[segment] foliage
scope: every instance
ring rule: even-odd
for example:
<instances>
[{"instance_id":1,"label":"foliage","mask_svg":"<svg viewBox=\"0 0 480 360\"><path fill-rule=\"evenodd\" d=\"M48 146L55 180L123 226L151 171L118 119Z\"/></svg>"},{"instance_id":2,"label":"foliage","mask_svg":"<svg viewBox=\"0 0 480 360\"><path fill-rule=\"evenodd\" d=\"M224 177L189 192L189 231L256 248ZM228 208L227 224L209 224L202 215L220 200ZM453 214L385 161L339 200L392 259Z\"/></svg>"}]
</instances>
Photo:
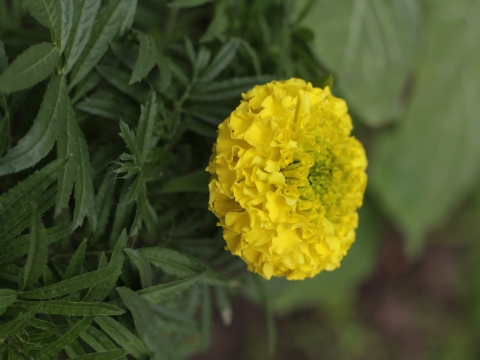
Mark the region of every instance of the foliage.
<instances>
[{"instance_id":1,"label":"foliage","mask_svg":"<svg viewBox=\"0 0 480 360\"><path fill-rule=\"evenodd\" d=\"M320 337L326 358L388 358L388 352L366 326L355 321L352 306L360 294L356 291L377 267L383 225L389 221L405 235L409 253L421 256L429 235L471 191L480 171L478 132L479 56L478 1L347 0L343 1L291 0L0 0L0 359L181 359L210 348L212 321L218 316L227 325L236 320L231 305L240 292L265 306L270 352L276 343L273 314L321 305L326 308L342 349L338 351L319 326L309 332L312 358L317 358ZM318 87L333 86L333 93L346 98L355 124L355 134L365 143L370 162L367 198L361 211L358 238L340 269L295 284L277 279L267 282L248 274L244 263L223 250L225 243L208 208L206 168L218 126L237 105L241 94L257 84L294 76L304 78ZM454 335L437 333L433 358L478 358L478 274L474 250L465 263L461 315L445 327ZM478 240L478 190L472 210L464 216L468 224L454 224L433 239L448 235L471 246ZM287 333L280 328L278 348L309 341L302 323ZM254 346L245 350L246 358L266 358L266 345L260 352ZM267 341L252 324L253 343ZM437 316L435 308L429 308L418 319ZM440 321L432 326L436 332L445 325Z\"/></svg>"}]
</instances>

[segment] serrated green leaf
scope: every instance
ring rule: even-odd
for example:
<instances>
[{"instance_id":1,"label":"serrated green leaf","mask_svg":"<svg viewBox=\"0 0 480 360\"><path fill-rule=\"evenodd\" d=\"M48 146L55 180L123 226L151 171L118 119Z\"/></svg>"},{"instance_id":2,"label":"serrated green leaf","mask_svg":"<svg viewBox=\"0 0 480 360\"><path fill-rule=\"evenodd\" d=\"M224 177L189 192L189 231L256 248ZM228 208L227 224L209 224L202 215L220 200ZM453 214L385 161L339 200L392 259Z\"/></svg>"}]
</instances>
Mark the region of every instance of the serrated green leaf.
<instances>
[{"instance_id":1,"label":"serrated green leaf","mask_svg":"<svg viewBox=\"0 0 480 360\"><path fill-rule=\"evenodd\" d=\"M5 227L5 231L2 238L1 238L0 242L5 242L13 238L19 234L25 229L30 226L32 214L33 210L31 206L27 206L21 209L11 217L6 220ZM42 215L55 204L56 186L54 185L48 189L35 200L37 207L38 213Z\"/></svg>"},{"instance_id":2,"label":"serrated green leaf","mask_svg":"<svg viewBox=\"0 0 480 360\"><path fill-rule=\"evenodd\" d=\"M57 356L59 352L63 349L78 337L92 321L94 317L85 317L74 325L62 336L55 341L44 350L37 354L36 357L39 359L51 359L52 356Z\"/></svg>"},{"instance_id":3,"label":"serrated green leaf","mask_svg":"<svg viewBox=\"0 0 480 360\"><path fill-rule=\"evenodd\" d=\"M32 126L26 136L19 141L16 147L10 150L7 155L0 159L0 176L20 171L36 164L48 154L53 147L58 135L59 130L61 129L67 114L67 105L68 101L67 97L65 77L58 75L52 78L49 84L38 114Z\"/></svg>"},{"instance_id":4,"label":"serrated green leaf","mask_svg":"<svg viewBox=\"0 0 480 360\"><path fill-rule=\"evenodd\" d=\"M34 45L29 48L19 55L0 76L0 93L11 93L32 87L39 82L45 79L52 73L56 66L60 57L60 53L53 43L44 43Z\"/></svg>"},{"instance_id":5,"label":"serrated green leaf","mask_svg":"<svg viewBox=\"0 0 480 360\"><path fill-rule=\"evenodd\" d=\"M31 203L38 200L42 193L56 178L58 174L68 160L68 157L64 157L53 162L31 175L25 180L21 182L7 193L0 196L0 235L1 243L11 226L10 219L14 219L16 214L22 212L27 208L29 208Z\"/></svg>"},{"instance_id":6,"label":"serrated green leaf","mask_svg":"<svg viewBox=\"0 0 480 360\"><path fill-rule=\"evenodd\" d=\"M120 27L119 34L120 36L125 34L131 27L134 21L135 16L137 7L137 4L138 0L130 0L125 6L124 14L125 14L122 20Z\"/></svg>"},{"instance_id":7,"label":"serrated green leaf","mask_svg":"<svg viewBox=\"0 0 480 360\"><path fill-rule=\"evenodd\" d=\"M20 332L25 328L32 317L35 313L35 310L31 310L23 313L18 316L14 319L8 322L2 324L0 328L0 338L5 338L9 336L14 335Z\"/></svg>"},{"instance_id":8,"label":"serrated green leaf","mask_svg":"<svg viewBox=\"0 0 480 360\"><path fill-rule=\"evenodd\" d=\"M199 6L213 1L214 0L175 0L167 4L169 8L187 8Z\"/></svg>"},{"instance_id":9,"label":"serrated green leaf","mask_svg":"<svg viewBox=\"0 0 480 360\"><path fill-rule=\"evenodd\" d=\"M75 141L75 146L79 157L77 174L75 180L75 188L74 195L76 202L73 217L73 229L81 226L85 217L88 217L89 223L95 231L97 224L97 216L95 202L95 194L93 186L93 175L87 143L82 131L74 117L74 113L73 108L69 105L69 115L67 118L68 123Z\"/></svg>"},{"instance_id":10,"label":"serrated green leaf","mask_svg":"<svg viewBox=\"0 0 480 360\"><path fill-rule=\"evenodd\" d=\"M117 350L111 350L99 353L85 355L83 356L77 357L76 360L113 360L121 358L123 356L127 355L129 352L125 350L119 349Z\"/></svg>"},{"instance_id":11,"label":"serrated green leaf","mask_svg":"<svg viewBox=\"0 0 480 360\"><path fill-rule=\"evenodd\" d=\"M152 280L152 273L151 266L147 258L140 252L136 250L127 248L123 250L127 253L127 254L130 259L135 265L139 272L142 284L142 287L146 287L151 286Z\"/></svg>"},{"instance_id":12,"label":"serrated green leaf","mask_svg":"<svg viewBox=\"0 0 480 360\"><path fill-rule=\"evenodd\" d=\"M132 214L134 208L132 203L128 204L126 202L126 197L131 183L129 178L124 184L121 192L117 207L115 212L115 216L114 221L110 235L109 243L113 246L115 244L124 228L124 224L127 223Z\"/></svg>"},{"instance_id":13,"label":"serrated green leaf","mask_svg":"<svg viewBox=\"0 0 480 360\"><path fill-rule=\"evenodd\" d=\"M108 44L113 41L120 32L127 15L131 12L132 0L110 0L106 5L105 9L98 17L93 26L89 40L78 60L72 68L69 89L71 89L81 81L99 62L108 49Z\"/></svg>"},{"instance_id":14,"label":"serrated green leaf","mask_svg":"<svg viewBox=\"0 0 480 360\"><path fill-rule=\"evenodd\" d=\"M120 127L121 133L119 134L125 142L128 148L132 154L137 156L138 158L140 155L140 150L138 146L138 142L134 132L123 121L120 121Z\"/></svg>"},{"instance_id":15,"label":"serrated green leaf","mask_svg":"<svg viewBox=\"0 0 480 360\"><path fill-rule=\"evenodd\" d=\"M138 30L135 30L140 43L139 51L137 60L136 60L132 75L129 82L129 85L140 81L145 78L155 65L157 61L158 57L158 52L155 40L152 35L144 33Z\"/></svg>"},{"instance_id":16,"label":"serrated green leaf","mask_svg":"<svg viewBox=\"0 0 480 360\"><path fill-rule=\"evenodd\" d=\"M98 224L97 228L94 233L90 238L90 243L93 244L97 242L101 237L104 233L107 226L113 203L114 196L116 185L115 181L113 176L106 175L101 185L96 198L96 206L98 213Z\"/></svg>"},{"instance_id":17,"label":"serrated green leaf","mask_svg":"<svg viewBox=\"0 0 480 360\"><path fill-rule=\"evenodd\" d=\"M68 74L78 59L86 45L89 39L96 16L102 0L75 0L73 3L74 9L72 25L72 29L70 33L69 39L65 49L65 58L64 73Z\"/></svg>"},{"instance_id":18,"label":"serrated green leaf","mask_svg":"<svg viewBox=\"0 0 480 360\"><path fill-rule=\"evenodd\" d=\"M47 27L53 31L56 43L61 53L65 47L70 31L72 23L73 7L72 0L64 0L60 1L56 0L24 0L25 6L27 6L32 16L43 25Z\"/></svg>"},{"instance_id":19,"label":"serrated green leaf","mask_svg":"<svg viewBox=\"0 0 480 360\"><path fill-rule=\"evenodd\" d=\"M0 254L0 264L12 262L28 253L29 244L31 235L29 234L17 238L3 246L2 254ZM47 239L47 243L50 244L63 238L71 233L71 225L66 226L58 227L51 228L46 230Z\"/></svg>"},{"instance_id":20,"label":"serrated green leaf","mask_svg":"<svg viewBox=\"0 0 480 360\"><path fill-rule=\"evenodd\" d=\"M135 326L141 337L143 337L147 326L150 313L150 309L149 303L136 293L130 289L125 287L118 287L116 289L123 301L126 306L130 311L134 320Z\"/></svg>"},{"instance_id":21,"label":"serrated green leaf","mask_svg":"<svg viewBox=\"0 0 480 360\"><path fill-rule=\"evenodd\" d=\"M179 277L188 277L202 273L206 270L206 267L199 262L177 251L165 248L157 247L151 247L147 248L142 248L137 250L148 259L154 266L158 267L167 273Z\"/></svg>"},{"instance_id":22,"label":"serrated green leaf","mask_svg":"<svg viewBox=\"0 0 480 360\"><path fill-rule=\"evenodd\" d=\"M155 91L151 90L148 97L146 104L141 106L141 114L137 130L137 139L139 151L140 151L138 155L141 164L145 163L145 162L150 151L156 144L156 141L153 135L155 123L155 119L157 112L157 100Z\"/></svg>"},{"instance_id":23,"label":"serrated green leaf","mask_svg":"<svg viewBox=\"0 0 480 360\"><path fill-rule=\"evenodd\" d=\"M0 308L4 308L9 306L16 301L17 297L17 291L8 289L0 289Z\"/></svg>"},{"instance_id":24,"label":"serrated green leaf","mask_svg":"<svg viewBox=\"0 0 480 360\"><path fill-rule=\"evenodd\" d=\"M210 178L210 174L202 169L195 172L169 180L168 182L164 184L160 190L161 193L193 192L201 192L208 193L208 182Z\"/></svg>"},{"instance_id":25,"label":"serrated green leaf","mask_svg":"<svg viewBox=\"0 0 480 360\"><path fill-rule=\"evenodd\" d=\"M118 322L111 318L106 316L96 316L95 321L102 329L106 333L118 344L130 352L131 356L138 360L149 360L151 355L150 352L140 340L122 325Z\"/></svg>"},{"instance_id":26,"label":"serrated green leaf","mask_svg":"<svg viewBox=\"0 0 480 360\"><path fill-rule=\"evenodd\" d=\"M234 78L217 82L213 82L206 84L200 84L195 87L189 97L191 100L208 102L214 102L231 99L241 99L241 95L251 89L256 85L264 84L274 80L274 77L270 75L263 75L261 76L238 78Z\"/></svg>"},{"instance_id":27,"label":"serrated green leaf","mask_svg":"<svg viewBox=\"0 0 480 360\"><path fill-rule=\"evenodd\" d=\"M76 302L60 300L56 300L52 301L43 301L39 302L35 301L17 301L15 305L29 310L35 308L37 313L72 316L84 316L107 315L111 316L118 315L122 315L124 311L112 305L95 302Z\"/></svg>"},{"instance_id":28,"label":"serrated green leaf","mask_svg":"<svg viewBox=\"0 0 480 360\"><path fill-rule=\"evenodd\" d=\"M37 280L41 276L44 267L47 262L48 252L48 246L46 232L42 222L41 217L36 208L35 202L32 206L33 207L30 234L30 241L28 255L24 270L23 281L22 288L27 288Z\"/></svg>"},{"instance_id":29,"label":"serrated green leaf","mask_svg":"<svg viewBox=\"0 0 480 360\"><path fill-rule=\"evenodd\" d=\"M103 77L112 85L120 91L126 95L127 95L139 103L144 103L147 98L148 88L142 83L133 83L129 85L129 81L130 77L129 73L123 70L109 66L100 65L96 67L96 68L99 73Z\"/></svg>"},{"instance_id":30,"label":"serrated green leaf","mask_svg":"<svg viewBox=\"0 0 480 360\"><path fill-rule=\"evenodd\" d=\"M65 280L59 282L49 286L19 293L19 297L30 299L48 299L57 297L74 292L75 291L90 287L107 279L111 276L112 272L111 268L107 268L98 270L87 273Z\"/></svg>"},{"instance_id":31,"label":"serrated green leaf","mask_svg":"<svg viewBox=\"0 0 480 360\"><path fill-rule=\"evenodd\" d=\"M80 275L81 268L85 258L85 253L87 245L87 241L85 238L78 247L72 257L66 270L63 278L66 279L72 278L74 276Z\"/></svg>"},{"instance_id":32,"label":"serrated green leaf","mask_svg":"<svg viewBox=\"0 0 480 360\"><path fill-rule=\"evenodd\" d=\"M223 70L229 65L234 58L238 49L240 45L240 40L237 38L231 38L220 50L216 56L210 64L204 71L199 79L199 83L205 83L211 81L217 77L220 73Z\"/></svg>"},{"instance_id":33,"label":"serrated green leaf","mask_svg":"<svg viewBox=\"0 0 480 360\"><path fill-rule=\"evenodd\" d=\"M138 173L127 194L126 199L126 204L130 203L134 201L139 202L139 198L144 196L146 191L146 186L144 177L143 172L139 172L141 173Z\"/></svg>"},{"instance_id":34,"label":"serrated green leaf","mask_svg":"<svg viewBox=\"0 0 480 360\"><path fill-rule=\"evenodd\" d=\"M137 293L142 296L142 298L152 304L156 304L164 300L169 297L177 294L185 290L198 283L201 279L202 274L198 274L188 278L177 281L153 286L143 289L139 290Z\"/></svg>"},{"instance_id":35,"label":"serrated green leaf","mask_svg":"<svg viewBox=\"0 0 480 360\"><path fill-rule=\"evenodd\" d=\"M60 174L58 180L58 189L56 199L55 216L57 216L66 208L68 208L70 198L72 193L76 175L80 160L79 157L80 157L78 145L78 140L75 136L75 131L73 128L75 124L74 114L69 105L67 112L67 118L64 126L59 133L57 144L57 153L59 157L71 154L71 157Z\"/></svg>"},{"instance_id":36,"label":"serrated green leaf","mask_svg":"<svg viewBox=\"0 0 480 360\"><path fill-rule=\"evenodd\" d=\"M91 347L98 352L104 352L110 350L116 350L117 348L113 342L102 332L93 326L89 326L80 336L82 340L83 340Z\"/></svg>"},{"instance_id":37,"label":"serrated green leaf","mask_svg":"<svg viewBox=\"0 0 480 360\"><path fill-rule=\"evenodd\" d=\"M48 286L52 284L53 284L53 276L51 271L48 266L49 265L45 265L43 270L42 273L43 282L44 286ZM48 236L47 234L47 238L48 239ZM49 241L47 240L47 242Z\"/></svg>"}]
</instances>

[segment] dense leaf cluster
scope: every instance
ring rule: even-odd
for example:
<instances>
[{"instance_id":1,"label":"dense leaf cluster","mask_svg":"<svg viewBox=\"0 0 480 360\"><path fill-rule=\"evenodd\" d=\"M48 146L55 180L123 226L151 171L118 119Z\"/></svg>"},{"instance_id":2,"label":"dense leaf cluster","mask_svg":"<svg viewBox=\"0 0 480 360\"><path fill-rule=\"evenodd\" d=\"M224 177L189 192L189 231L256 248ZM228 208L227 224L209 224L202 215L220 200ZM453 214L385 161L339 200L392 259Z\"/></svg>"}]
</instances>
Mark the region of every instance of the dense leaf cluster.
<instances>
[{"instance_id":1,"label":"dense leaf cluster","mask_svg":"<svg viewBox=\"0 0 480 360\"><path fill-rule=\"evenodd\" d=\"M208 347L212 310L218 310L227 324L231 319L230 299L247 279L243 263L225 252L223 240L212 215L206 211L207 195L205 169L218 124L227 116L243 93L254 85L294 75L326 81L305 44L312 35L291 19L291 3L274 1L222 1L196 8L210 1L176 0L168 4L164 1L137 0L0 0L0 353L1 359L48 359L55 358L88 359L178 359ZM262 30L259 34L247 22L254 18Z\"/></svg>"}]
</instances>

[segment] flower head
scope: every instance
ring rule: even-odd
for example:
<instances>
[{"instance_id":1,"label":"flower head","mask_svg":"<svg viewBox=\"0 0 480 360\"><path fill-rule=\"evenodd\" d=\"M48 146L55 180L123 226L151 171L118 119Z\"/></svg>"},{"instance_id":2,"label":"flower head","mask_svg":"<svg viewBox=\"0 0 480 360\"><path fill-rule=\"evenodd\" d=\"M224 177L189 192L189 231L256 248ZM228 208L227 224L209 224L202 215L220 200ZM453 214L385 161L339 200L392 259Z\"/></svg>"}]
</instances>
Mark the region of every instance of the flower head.
<instances>
[{"instance_id":1,"label":"flower head","mask_svg":"<svg viewBox=\"0 0 480 360\"><path fill-rule=\"evenodd\" d=\"M272 276L285 276L289 279L302 279L313 276L324 270L332 270L337 268L353 242L358 221L357 210L362 204L367 178L365 171L367 163L365 152L360 142L351 136L352 124L345 101L333 96L329 88L316 88L301 79L292 78L286 81L276 81L255 87L243 96L243 101L218 128L218 136L207 171L211 172L209 209L218 217L229 250L247 263L249 270L257 273L268 279Z\"/></svg>"}]
</instances>

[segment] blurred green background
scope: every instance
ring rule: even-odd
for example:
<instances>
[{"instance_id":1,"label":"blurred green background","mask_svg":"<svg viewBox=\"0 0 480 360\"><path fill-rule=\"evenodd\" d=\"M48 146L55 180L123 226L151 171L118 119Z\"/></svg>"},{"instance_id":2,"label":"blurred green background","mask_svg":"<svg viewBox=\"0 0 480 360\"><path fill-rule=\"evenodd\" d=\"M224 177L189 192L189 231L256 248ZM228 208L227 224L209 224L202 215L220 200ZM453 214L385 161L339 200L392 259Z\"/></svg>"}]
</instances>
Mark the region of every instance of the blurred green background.
<instances>
[{"instance_id":1,"label":"blurred green background","mask_svg":"<svg viewBox=\"0 0 480 360\"><path fill-rule=\"evenodd\" d=\"M300 21L301 27L312 32L311 49L325 69L335 76L334 92L347 100L355 123L355 134L363 141L369 156L369 184L364 205L361 211L357 240L338 270L299 282L274 279L265 283L277 330L277 349L273 359L407 359L464 360L480 358L480 270L478 264L480 245L480 30L480 2L476 0L324 0L312 1L293 1L292 21ZM259 302L253 285L233 306L233 323L227 328L218 318L214 329L211 351L194 359L267 359L267 330L264 311L253 303Z\"/></svg>"}]
</instances>

